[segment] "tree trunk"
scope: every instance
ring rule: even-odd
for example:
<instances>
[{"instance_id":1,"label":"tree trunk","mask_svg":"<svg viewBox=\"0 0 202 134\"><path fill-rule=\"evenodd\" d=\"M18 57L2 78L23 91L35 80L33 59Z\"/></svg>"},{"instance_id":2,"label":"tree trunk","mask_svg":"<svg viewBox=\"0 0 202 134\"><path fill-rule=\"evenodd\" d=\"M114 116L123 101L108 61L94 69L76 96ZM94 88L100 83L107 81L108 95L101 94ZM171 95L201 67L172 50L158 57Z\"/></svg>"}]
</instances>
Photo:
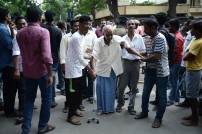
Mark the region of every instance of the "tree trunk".
<instances>
[{"instance_id":1,"label":"tree trunk","mask_svg":"<svg viewBox=\"0 0 202 134\"><path fill-rule=\"evenodd\" d=\"M109 9L113 16L115 20L119 20L118 19L120 15L118 9L118 0L106 0L107 6L108 4Z\"/></svg>"},{"instance_id":2,"label":"tree trunk","mask_svg":"<svg viewBox=\"0 0 202 134\"><path fill-rule=\"evenodd\" d=\"M179 2L179 0L168 0L169 3L168 16L169 19L175 18L177 16L176 13L176 9L177 5Z\"/></svg>"}]
</instances>

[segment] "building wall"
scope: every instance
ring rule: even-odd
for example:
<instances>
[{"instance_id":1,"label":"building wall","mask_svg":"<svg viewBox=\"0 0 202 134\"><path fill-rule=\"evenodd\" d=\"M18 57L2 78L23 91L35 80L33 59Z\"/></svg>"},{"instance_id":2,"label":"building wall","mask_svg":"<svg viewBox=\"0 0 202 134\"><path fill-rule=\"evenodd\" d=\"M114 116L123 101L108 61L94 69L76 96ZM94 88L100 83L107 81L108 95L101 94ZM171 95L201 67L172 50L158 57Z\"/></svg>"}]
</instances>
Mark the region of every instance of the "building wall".
<instances>
[{"instance_id":1,"label":"building wall","mask_svg":"<svg viewBox=\"0 0 202 134\"><path fill-rule=\"evenodd\" d=\"M159 5L156 5L152 6L119 6L118 10L119 10L120 15L132 15L136 16L135 15L139 16L142 15L150 15L155 14L159 12L164 12L166 13L168 9L168 6L164 5L166 6ZM189 12L189 6L187 5L178 5L177 8L177 14L187 14L188 16ZM96 13L95 19L97 19L111 16L109 10L110 9L107 9L100 11Z\"/></svg>"}]
</instances>

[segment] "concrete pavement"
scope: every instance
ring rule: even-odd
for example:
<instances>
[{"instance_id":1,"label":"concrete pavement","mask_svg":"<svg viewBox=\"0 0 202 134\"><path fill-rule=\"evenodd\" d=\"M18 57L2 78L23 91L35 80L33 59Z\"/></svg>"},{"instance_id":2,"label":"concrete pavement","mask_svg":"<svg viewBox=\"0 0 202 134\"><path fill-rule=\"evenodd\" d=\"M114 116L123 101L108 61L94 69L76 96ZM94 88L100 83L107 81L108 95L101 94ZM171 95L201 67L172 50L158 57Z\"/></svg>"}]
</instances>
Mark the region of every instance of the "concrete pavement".
<instances>
[{"instance_id":1,"label":"concrete pavement","mask_svg":"<svg viewBox=\"0 0 202 134\"><path fill-rule=\"evenodd\" d=\"M202 117L200 117L200 121L198 127L185 127L180 124L181 118L190 114L191 112L189 108L180 108L173 106L167 107L161 127L157 129L152 128L151 125L153 121L156 113L152 110L153 106L149 105L150 108L149 117L145 119L139 120L135 120L133 115L132 117L127 111L128 100L127 100L123 109L122 113L116 113L106 115L102 115L98 117L100 122L99 124L93 123L88 124L87 121L88 118L94 117L92 110L93 110L93 105L87 102L87 100L83 100L84 105L87 111L83 112L85 117L81 118L80 117L82 125L78 126L75 126L68 123L66 121L67 114L61 112L64 104L65 97L61 95L57 95L56 100L58 106L51 110L51 117L49 123L55 125L56 129L48 134L202 134ZM15 119L13 118L6 118L3 112L0 112L0 134L21 134L21 125L14 125ZM33 112L33 116L31 134L36 134L37 130L38 121L38 117L40 110L40 94L39 92L35 103L39 108ZM138 83L138 87L140 91L136 98L136 105L135 110L140 113L141 109L141 94L143 86L143 83ZM154 89L149 100L153 100L155 91ZM143 77L141 74L140 81Z\"/></svg>"}]
</instances>

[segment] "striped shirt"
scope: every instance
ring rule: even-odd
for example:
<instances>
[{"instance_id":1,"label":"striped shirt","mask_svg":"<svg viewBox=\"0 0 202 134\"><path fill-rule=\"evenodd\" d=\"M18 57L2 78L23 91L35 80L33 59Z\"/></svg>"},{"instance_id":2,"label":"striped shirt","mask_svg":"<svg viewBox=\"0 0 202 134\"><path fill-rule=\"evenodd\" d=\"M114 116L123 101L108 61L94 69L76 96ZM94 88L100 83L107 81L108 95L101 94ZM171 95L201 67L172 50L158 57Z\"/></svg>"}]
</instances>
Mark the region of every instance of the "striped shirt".
<instances>
[{"instance_id":1,"label":"striped shirt","mask_svg":"<svg viewBox=\"0 0 202 134\"><path fill-rule=\"evenodd\" d=\"M147 41L146 42L146 52L148 57L152 56L156 52L160 52L161 54L161 59L156 62L147 62L147 67L149 68L156 69L157 73L157 77L165 77L169 75L169 70L168 59L167 46L166 39L163 34L159 33L153 38L149 37Z\"/></svg>"}]
</instances>

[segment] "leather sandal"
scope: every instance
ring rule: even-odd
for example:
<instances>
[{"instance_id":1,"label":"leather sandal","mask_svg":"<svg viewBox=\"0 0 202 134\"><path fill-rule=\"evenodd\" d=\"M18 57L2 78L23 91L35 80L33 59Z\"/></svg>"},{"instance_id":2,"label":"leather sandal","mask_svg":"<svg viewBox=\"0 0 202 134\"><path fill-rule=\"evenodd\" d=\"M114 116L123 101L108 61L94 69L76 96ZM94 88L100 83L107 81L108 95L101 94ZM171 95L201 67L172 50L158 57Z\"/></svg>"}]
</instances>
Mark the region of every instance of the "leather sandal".
<instances>
[{"instance_id":1,"label":"leather sandal","mask_svg":"<svg viewBox=\"0 0 202 134\"><path fill-rule=\"evenodd\" d=\"M55 129L55 126L54 126L47 124L47 126L43 129L38 131L38 134L43 134L51 131Z\"/></svg>"},{"instance_id":2,"label":"leather sandal","mask_svg":"<svg viewBox=\"0 0 202 134\"><path fill-rule=\"evenodd\" d=\"M121 113L122 111L122 107L118 107L117 105L116 110L116 112Z\"/></svg>"},{"instance_id":3,"label":"leather sandal","mask_svg":"<svg viewBox=\"0 0 202 134\"><path fill-rule=\"evenodd\" d=\"M148 113L145 113L141 112L141 113L135 116L134 119L143 119L148 117Z\"/></svg>"},{"instance_id":4,"label":"leather sandal","mask_svg":"<svg viewBox=\"0 0 202 134\"><path fill-rule=\"evenodd\" d=\"M159 128L161 125L162 121L159 119L155 119L152 125L152 128Z\"/></svg>"},{"instance_id":5,"label":"leather sandal","mask_svg":"<svg viewBox=\"0 0 202 134\"><path fill-rule=\"evenodd\" d=\"M186 120L184 120L184 121L180 123L184 126L198 126L198 121Z\"/></svg>"},{"instance_id":6,"label":"leather sandal","mask_svg":"<svg viewBox=\"0 0 202 134\"><path fill-rule=\"evenodd\" d=\"M78 120L77 120L75 116L68 118L66 121L73 125L81 125L81 122Z\"/></svg>"},{"instance_id":7,"label":"leather sandal","mask_svg":"<svg viewBox=\"0 0 202 134\"><path fill-rule=\"evenodd\" d=\"M136 111L133 109L128 109L129 114L132 115L136 115Z\"/></svg>"}]
</instances>

